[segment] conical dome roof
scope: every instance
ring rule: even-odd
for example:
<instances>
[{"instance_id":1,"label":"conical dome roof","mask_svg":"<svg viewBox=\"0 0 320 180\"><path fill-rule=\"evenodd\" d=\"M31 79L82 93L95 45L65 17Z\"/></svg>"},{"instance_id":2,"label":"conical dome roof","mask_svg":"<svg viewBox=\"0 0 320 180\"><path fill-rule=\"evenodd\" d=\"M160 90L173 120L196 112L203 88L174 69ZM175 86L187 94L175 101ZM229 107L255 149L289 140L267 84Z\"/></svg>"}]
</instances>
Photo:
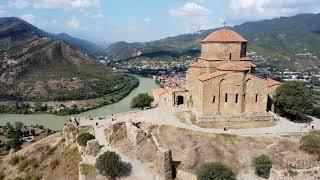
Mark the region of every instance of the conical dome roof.
<instances>
[{"instance_id":1,"label":"conical dome roof","mask_svg":"<svg viewBox=\"0 0 320 180\"><path fill-rule=\"evenodd\" d=\"M225 29L225 28L216 31L212 33L204 39L203 38L202 42L246 42L248 41L241 36L241 35L236 32L229 29Z\"/></svg>"}]
</instances>

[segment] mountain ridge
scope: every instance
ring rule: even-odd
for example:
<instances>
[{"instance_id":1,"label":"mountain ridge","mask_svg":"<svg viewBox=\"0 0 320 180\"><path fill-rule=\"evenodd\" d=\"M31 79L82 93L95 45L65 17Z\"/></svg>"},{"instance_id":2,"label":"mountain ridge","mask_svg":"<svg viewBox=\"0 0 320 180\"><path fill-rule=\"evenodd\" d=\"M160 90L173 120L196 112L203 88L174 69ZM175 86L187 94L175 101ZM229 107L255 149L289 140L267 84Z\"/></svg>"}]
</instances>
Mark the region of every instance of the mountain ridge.
<instances>
[{"instance_id":1,"label":"mountain ridge","mask_svg":"<svg viewBox=\"0 0 320 180\"><path fill-rule=\"evenodd\" d=\"M316 66L320 65L317 59L312 58L306 59L307 63L306 64L296 57L297 54L301 54L310 53L314 56L320 57L320 22L317 20L320 19L320 14L299 14L299 15L288 17L283 17L266 20L252 22L248 22L228 28L237 31L249 41L248 51L254 52L265 57L268 61L258 62L264 66L271 66L275 63L281 66L282 68L287 65L291 68L298 69L302 67L306 68L306 65L312 66ZM193 57L197 57L200 52L200 41L211 33L218 29L209 29L190 34L184 34L153 41L141 43L138 42L134 43L118 42L113 44L107 48L105 53L106 59L116 61L123 61L135 59L149 59L144 57L145 54L167 51L170 57L170 53L175 53L193 51Z\"/></svg>"},{"instance_id":2,"label":"mountain ridge","mask_svg":"<svg viewBox=\"0 0 320 180\"><path fill-rule=\"evenodd\" d=\"M43 101L52 100L56 101L65 100L90 99L99 97L122 90L122 88L127 88L126 85L131 82L128 77L115 73L109 68L90 57L84 54L79 50L61 40L58 40L48 37L50 34L18 18L0 18L0 99L9 100L39 100Z\"/></svg>"}]
</instances>

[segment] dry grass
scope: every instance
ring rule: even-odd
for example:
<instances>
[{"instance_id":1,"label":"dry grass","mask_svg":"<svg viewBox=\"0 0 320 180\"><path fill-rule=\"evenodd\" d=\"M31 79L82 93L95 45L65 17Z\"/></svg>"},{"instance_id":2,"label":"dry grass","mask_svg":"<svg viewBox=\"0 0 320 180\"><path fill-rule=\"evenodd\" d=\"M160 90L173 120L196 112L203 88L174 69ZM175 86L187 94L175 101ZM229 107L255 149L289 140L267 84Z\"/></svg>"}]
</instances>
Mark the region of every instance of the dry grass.
<instances>
[{"instance_id":1,"label":"dry grass","mask_svg":"<svg viewBox=\"0 0 320 180\"><path fill-rule=\"evenodd\" d=\"M78 179L78 164L80 161L80 155L78 152L77 147L70 147L64 146L60 132L42 139L34 143L28 145L16 153L17 156L25 157L24 159L18 162L14 165L10 165L10 160L9 156L4 157L1 164L3 168L2 169L4 175L13 179L16 177L27 179L44 179L48 180L63 179L67 179L74 180Z\"/></svg>"},{"instance_id":2,"label":"dry grass","mask_svg":"<svg viewBox=\"0 0 320 180\"><path fill-rule=\"evenodd\" d=\"M316 157L299 150L299 145L297 141L293 141L290 139L285 138L263 137L245 137L226 134L212 134L196 132L184 129L179 129L169 126L162 126L160 129L159 140L162 147L171 149L173 153L173 157L175 161L182 161L178 168L184 170L193 172L201 163L209 161L221 161L232 167L237 174L248 174L248 172L252 170L251 160L256 156L263 154L270 156L273 159L275 168L287 168L291 167L302 168L307 168L311 166L316 166L320 164L316 159Z\"/></svg>"},{"instance_id":3,"label":"dry grass","mask_svg":"<svg viewBox=\"0 0 320 180\"><path fill-rule=\"evenodd\" d=\"M94 134L94 128L91 126L82 126L84 127L80 127L78 135L79 134L87 133Z\"/></svg>"},{"instance_id":4,"label":"dry grass","mask_svg":"<svg viewBox=\"0 0 320 180\"><path fill-rule=\"evenodd\" d=\"M85 175L86 176L92 176L96 174L96 169L94 165L88 164L81 164L80 167L81 174Z\"/></svg>"},{"instance_id":5,"label":"dry grass","mask_svg":"<svg viewBox=\"0 0 320 180\"><path fill-rule=\"evenodd\" d=\"M133 158L140 160L141 162L148 163L153 162L155 158L157 150L157 148L153 141L149 139L141 141L138 145L133 145L128 139L124 139L116 143L114 146L121 151L121 152L126 154Z\"/></svg>"},{"instance_id":6,"label":"dry grass","mask_svg":"<svg viewBox=\"0 0 320 180\"><path fill-rule=\"evenodd\" d=\"M108 140L109 134L110 134L112 130L111 127L107 127L104 129L104 133L107 140Z\"/></svg>"}]
</instances>

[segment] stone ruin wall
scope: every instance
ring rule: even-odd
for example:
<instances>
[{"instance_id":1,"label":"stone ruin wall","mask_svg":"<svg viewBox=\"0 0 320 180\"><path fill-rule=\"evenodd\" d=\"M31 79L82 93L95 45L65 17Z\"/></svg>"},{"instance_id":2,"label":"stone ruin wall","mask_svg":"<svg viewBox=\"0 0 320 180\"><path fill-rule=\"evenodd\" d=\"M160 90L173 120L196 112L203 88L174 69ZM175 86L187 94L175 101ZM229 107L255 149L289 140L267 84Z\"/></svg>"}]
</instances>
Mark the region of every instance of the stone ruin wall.
<instances>
[{"instance_id":1,"label":"stone ruin wall","mask_svg":"<svg viewBox=\"0 0 320 180\"><path fill-rule=\"evenodd\" d=\"M271 169L270 175L269 179L272 180L315 180L319 179L320 175L320 167L314 167L316 168L305 169L293 170L291 171L295 174L290 175L288 171Z\"/></svg>"},{"instance_id":2,"label":"stone ruin wall","mask_svg":"<svg viewBox=\"0 0 320 180\"><path fill-rule=\"evenodd\" d=\"M120 122L115 124L111 125L111 131L108 136L108 141L111 145L125 138L129 139L134 145L137 145L144 140L145 140L149 137L152 136L152 130L154 127L154 125L146 123L139 122L133 123L135 122ZM159 148L158 146L158 150L154 161L155 167L155 171L161 180L169 180L173 179L173 170L174 166L173 165L172 154L171 150Z\"/></svg>"}]
</instances>

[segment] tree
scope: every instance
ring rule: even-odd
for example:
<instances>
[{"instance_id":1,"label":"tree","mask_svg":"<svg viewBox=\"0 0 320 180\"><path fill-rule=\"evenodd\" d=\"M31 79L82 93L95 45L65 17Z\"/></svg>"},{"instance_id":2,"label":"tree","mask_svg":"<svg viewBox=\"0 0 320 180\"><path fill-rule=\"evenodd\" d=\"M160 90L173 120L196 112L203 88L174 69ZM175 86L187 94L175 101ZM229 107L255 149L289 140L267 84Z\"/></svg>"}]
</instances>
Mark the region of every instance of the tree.
<instances>
[{"instance_id":1,"label":"tree","mask_svg":"<svg viewBox=\"0 0 320 180\"><path fill-rule=\"evenodd\" d=\"M151 107L151 103L153 102L154 98L147 93L140 93L142 94L138 94L137 96L132 99L130 107L133 109L134 108L144 109L146 107Z\"/></svg>"},{"instance_id":2,"label":"tree","mask_svg":"<svg viewBox=\"0 0 320 180\"><path fill-rule=\"evenodd\" d=\"M22 122L16 121L15 124L15 130L17 131L21 130L24 125Z\"/></svg>"},{"instance_id":3,"label":"tree","mask_svg":"<svg viewBox=\"0 0 320 180\"><path fill-rule=\"evenodd\" d=\"M35 111L42 111L43 106L42 102L35 102L34 105Z\"/></svg>"},{"instance_id":4,"label":"tree","mask_svg":"<svg viewBox=\"0 0 320 180\"><path fill-rule=\"evenodd\" d=\"M318 155L319 159L320 157L320 131L311 131L306 135L302 136L300 140L300 145L301 149L302 149L310 153L314 153Z\"/></svg>"},{"instance_id":5,"label":"tree","mask_svg":"<svg viewBox=\"0 0 320 180\"><path fill-rule=\"evenodd\" d=\"M114 178L121 175L122 165L121 159L119 155L114 152L108 151L98 157L96 161L96 167L99 173L100 174L104 176Z\"/></svg>"},{"instance_id":6,"label":"tree","mask_svg":"<svg viewBox=\"0 0 320 180\"><path fill-rule=\"evenodd\" d=\"M279 109L282 114L290 119L294 120L299 118L304 115L308 115L311 114L313 108L312 97L310 91L301 84L301 83L293 81L284 82L281 86L276 89L276 93L274 97L275 101L275 106Z\"/></svg>"},{"instance_id":7,"label":"tree","mask_svg":"<svg viewBox=\"0 0 320 180\"><path fill-rule=\"evenodd\" d=\"M266 155L261 155L259 156L254 158L253 163L255 169L255 173L259 176L267 179L268 178L269 178L271 167L272 169L272 160Z\"/></svg>"},{"instance_id":8,"label":"tree","mask_svg":"<svg viewBox=\"0 0 320 180\"><path fill-rule=\"evenodd\" d=\"M210 163L205 163L200 166L196 171L197 177L198 180L236 180L236 179L235 175L231 169L231 168L220 162L208 162Z\"/></svg>"},{"instance_id":9,"label":"tree","mask_svg":"<svg viewBox=\"0 0 320 180\"><path fill-rule=\"evenodd\" d=\"M77 143L81 146L86 146L87 142L88 141L96 138L95 137L95 136L89 133L82 133L84 134L80 134L77 138Z\"/></svg>"}]
</instances>

